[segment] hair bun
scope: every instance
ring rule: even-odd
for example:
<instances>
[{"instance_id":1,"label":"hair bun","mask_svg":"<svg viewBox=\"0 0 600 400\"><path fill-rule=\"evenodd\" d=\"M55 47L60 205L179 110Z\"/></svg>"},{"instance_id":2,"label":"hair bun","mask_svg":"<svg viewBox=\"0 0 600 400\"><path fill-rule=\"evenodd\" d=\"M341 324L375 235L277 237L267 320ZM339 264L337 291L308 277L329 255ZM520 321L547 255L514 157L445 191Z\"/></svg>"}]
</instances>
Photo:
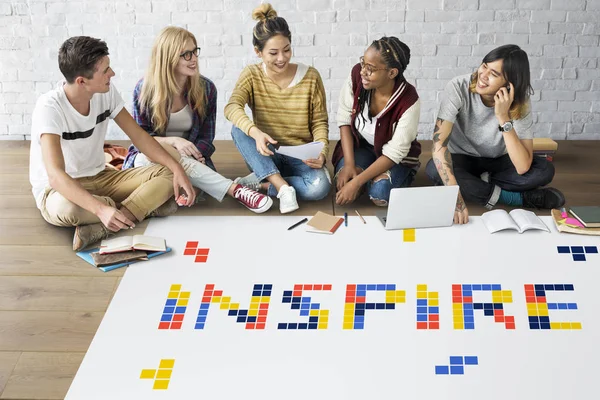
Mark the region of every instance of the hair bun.
<instances>
[{"instance_id":1,"label":"hair bun","mask_svg":"<svg viewBox=\"0 0 600 400\"><path fill-rule=\"evenodd\" d=\"M257 21L264 22L269 19L277 18L277 12L273 8L270 3L264 3L254 9L252 13L252 18Z\"/></svg>"}]
</instances>

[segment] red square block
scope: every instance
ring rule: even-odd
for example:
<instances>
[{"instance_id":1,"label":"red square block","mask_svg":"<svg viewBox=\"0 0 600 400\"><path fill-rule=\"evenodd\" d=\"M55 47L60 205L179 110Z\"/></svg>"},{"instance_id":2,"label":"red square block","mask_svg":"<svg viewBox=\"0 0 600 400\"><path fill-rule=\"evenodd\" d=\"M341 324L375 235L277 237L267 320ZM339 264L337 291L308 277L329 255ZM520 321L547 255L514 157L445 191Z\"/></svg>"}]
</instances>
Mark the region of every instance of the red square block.
<instances>
[{"instance_id":1,"label":"red square block","mask_svg":"<svg viewBox=\"0 0 600 400\"><path fill-rule=\"evenodd\" d=\"M256 325L256 329L265 329L265 323L257 323Z\"/></svg>"},{"instance_id":2,"label":"red square block","mask_svg":"<svg viewBox=\"0 0 600 400\"><path fill-rule=\"evenodd\" d=\"M512 330L516 329L514 321L513 323L507 323L506 325L506 329L510 329Z\"/></svg>"},{"instance_id":3,"label":"red square block","mask_svg":"<svg viewBox=\"0 0 600 400\"><path fill-rule=\"evenodd\" d=\"M312 290L313 285L307 284L305 284L303 288L303 290Z\"/></svg>"},{"instance_id":4,"label":"red square block","mask_svg":"<svg viewBox=\"0 0 600 400\"><path fill-rule=\"evenodd\" d=\"M470 296L465 296L467 297L463 297L463 303L469 303L467 304L473 303L472 297Z\"/></svg>"},{"instance_id":5,"label":"red square block","mask_svg":"<svg viewBox=\"0 0 600 400\"><path fill-rule=\"evenodd\" d=\"M428 319L429 322L439 322L439 314L429 314Z\"/></svg>"},{"instance_id":6,"label":"red square block","mask_svg":"<svg viewBox=\"0 0 600 400\"><path fill-rule=\"evenodd\" d=\"M206 248L198 248L196 254L197 255L201 255L208 256L209 252L210 249Z\"/></svg>"},{"instance_id":7,"label":"red square block","mask_svg":"<svg viewBox=\"0 0 600 400\"><path fill-rule=\"evenodd\" d=\"M496 315L494 319L495 319L495 322L502 323L506 322L505 321L505 317L504 316L500 316Z\"/></svg>"},{"instance_id":8,"label":"red square block","mask_svg":"<svg viewBox=\"0 0 600 400\"><path fill-rule=\"evenodd\" d=\"M174 314L172 321L180 322L183 321L184 317L185 314Z\"/></svg>"},{"instance_id":9,"label":"red square block","mask_svg":"<svg viewBox=\"0 0 600 400\"><path fill-rule=\"evenodd\" d=\"M214 292L214 296L218 297L222 297L223 295L223 291L221 290L215 290Z\"/></svg>"},{"instance_id":10,"label":"red square block","mask_svg":"<svg viewBox=\"0 0 600 400\"><path fill-rule=\"evenodd\" d=\"M302 295L302 289L298 290L294 290L293 292L293 296L296 297L301 297Z\"/></svg>"},{"instance_id":11,"label":"red square block","mask_svg":"<svg viewBox=\"0 0 600 400\"><path fill-rule=\"evenodd\" d=\"M196 248L198 246L199 242L197 241L189 241L187 242L185 247L188 248L192 247Z\"/></svg>"},{"instance_id":12,"label":"red square block","mask_svg":"<svg viewBox=\"0 0 600 400\"><path fill-rule=\"evenodd\" d=\"M159 329L169 329L170 323L168 322L160 322L158 328Z\"/></svg>"},{"instance_id":13,"label":"red square block","mask_svg":"<svg viewBox=\"0 0 600 400\"><path fill-rule=\"evenodd\" d=\"M509 324L514 324L515 322L514 316L506 316L505 318L505 322Z\"/></svg>"},{"instance_id":14,"label":"red square block","mask_svg":"<svg viewBox=\"0 0 600 400\"><path fill-rule=\"evenodd\" d=\"M546 297L544 296L536 296L536 299L537 303L546 303Z\"/></svg>"},{"instance_id":15,"label":"red square block","mask_svg":"<svg viewBox=\"0 0 600 400\"><path fill-rule=\"evenodd\" d=\"M356 291L356 285L354 284L351 284L347 285L347 291Z\"/></svg>"},{"instance_id":16,"label":"red square block","mask_svg":"<svg viewBox=\"0 0 600 400\"><path fill-rule=\"evenodd\" d=\"M323 290L323 285L321 284L315 284L313 288L313 290Z\"/></svg>"},{"instance_id":17,"label":"red square block","mask_svg":"<svg viewBox=\"0 0 600 400\"><path fill-rule=\"evenodd\" d=\"M265 317L267 316L260 316L257 318L257 322L260 323L265 323L267 318Z\"/></svg>"},{"instance_id":18,"label":"red square block","mask_svg":"<svg viewBox=\"0 0 600 400\"><path fill-rule=\"evenodd\" d=\"M365 303L366 301L366 297L364 296L357 296L356 299L356 303Z\"/></svg>"},{"instance_id":19,"label":"red square block","mask_svg":"<svg viewBox=\"0 0 600 400\"><path fill-rule=\"evenodd\" d=\"M345 301L347 303L355 303L355 297L353 296L346 296Z\"/></svg>"},{"instance_id":20,"label":"red square block","mask_svg":"<svg viewBox=\"0 0 600 400\"><path fill-rule=\"evenodd\" d=\"M439 329L439 322L430 322L429 325L429 329Z\"/></svg>"},{"instance_id":21,"label":"red square block","mask_svg":"<svg viewBox=\"0 0 600 400\"><path fill-rule=\"evenodd\" d=\"M197 263L205 263L207 260L207 256L196 256L195 261Z\"/></svg>"},{"instance_id":22,"label":"red square block","mask_svg":"<svg viewBox=\"0 0 600 400\"><path fill-rule=\"evenodd\" d=\"M527 296L526 298L526 302L531 304L535 304L536 303L536 299L535 296Z\"/></svg>"},{"instance_id":23,"label":"red square block","mask_svg":"<svg viewBox=\"0 0 600 400\"><path fill-rule=\"evenodd\" d=\"M183 254L187 256L194 255L196 254L196 249L194 248L186 248Z\"/></svg>"},{"instance_id":24,"label":"red square block","mask_svg":"<svg viewBox=\"0 0 600 400\"><path fill-rule=\"evenodd\" d=\"M295 284L294 287L294 291L301 291L303 289L303 285L299 284Z\"/></svg>"},{"instance_id":25,"label":"red square block","mask_svg":"<svg viewBox=\"0 0 600 400\"><path fill-rule=\"evenodd\" d=\"M417 329L427 329L427 322L417 322Z\"/></svg>"},{"instance_id":26,"label":"red square block","mask_svg":"<svg viewBox=\"0 0 600 400\"><path fill-rule=\"evenodd\" d=\"M453 292L456 291L462 291L462 286L458 284L453 284L452 286L452 290Z\"/></svg>"},{"instance_id":27,"label":"red square block","mask_svg":"<svg viewBox=\"0 0 600 400\"><path fill-rule=\"evenodd\" d=\"M329 292L332 288L332 285L330 284L326 284L323 286L323 290L328 290Z\"/></svg>"},{"instance_id":28,"label":"red square block","mask_svg":"<svg viewBox=\"0 0 600 400\"><path fill-rule=\"evenodd\" d=\"M259 312L264 310L268 310L269 304L270 303L261 303L259 307L260 311Z\"/></svg>"},{"instance_id":29,"label":"red square block","mask_svg":"<svg viewBox=\"0 0 600 400\"><path fill-rule=\"evenodd\" d=\"M453 303L462 303L462 296L453 296Z\"/></svg>"},{"instance_id":30,"label":"red square block","mask_svg":"<svg viewBox=\"0 0 600 400\"><path fill-rule=\"evenodd\" d=\"M534 291L534 285L532 284L528 284L524 285L526 291Z\"/></svg>"},{"instance_id":31,"label":"red square block","mask_svg":"<svg viewBox=\"0 0 600 400\"><path fill-rule=\"evenodd\" d=\"M210 291L214 290L215 285L213 284L208 284L205 286L205 290L212 290Z\"/></svg>"},{"instance_id":32,"label":"red square block","mask_svg":"<svg viewBox=\"0 0 600 400\"><path fill-rule=\"evenodd\" d=\"M182 322L172 322L171 325L170 329L180 329L182 325Z\"/></svg>"}]
</instances>

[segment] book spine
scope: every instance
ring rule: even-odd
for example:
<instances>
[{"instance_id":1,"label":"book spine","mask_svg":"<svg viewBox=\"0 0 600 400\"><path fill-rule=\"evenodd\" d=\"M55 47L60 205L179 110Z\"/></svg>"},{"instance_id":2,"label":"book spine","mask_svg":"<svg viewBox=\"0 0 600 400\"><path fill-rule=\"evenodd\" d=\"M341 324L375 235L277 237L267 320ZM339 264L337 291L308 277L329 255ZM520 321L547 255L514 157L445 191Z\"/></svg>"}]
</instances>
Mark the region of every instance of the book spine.
<instances>
[{"instance_id":1,"label":"book spine","mask_svg":"<svg viewBox=\"0 0 600 400\"><path fill-rule=\"evenodd\" d=\"M339 227L342 224L344 220L343 218L340 218L336 224L331 228L330 232L333 234Z\"/></svg>"}]
</instances>

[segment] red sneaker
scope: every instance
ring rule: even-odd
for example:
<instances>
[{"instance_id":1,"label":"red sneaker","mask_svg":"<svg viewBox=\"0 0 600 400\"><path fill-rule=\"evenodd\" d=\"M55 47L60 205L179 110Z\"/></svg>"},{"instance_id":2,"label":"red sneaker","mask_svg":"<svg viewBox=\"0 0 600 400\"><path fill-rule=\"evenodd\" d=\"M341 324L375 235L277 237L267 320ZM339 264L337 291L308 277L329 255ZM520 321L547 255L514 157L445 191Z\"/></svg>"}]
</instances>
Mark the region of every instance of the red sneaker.
<instances>
[{"instance_id":1,"label":"red sneaker","mask_svg":"<svg viewBox=\"0 0 600 400\"><path fill-rule=\"evenodd\" d=\"M262 213L270 209L273 203L271 198L258 192L243 186L239 184L235 188L233 193L233 197L248 208L250 210L256 213Z\"/></svg>"}]
</instances>

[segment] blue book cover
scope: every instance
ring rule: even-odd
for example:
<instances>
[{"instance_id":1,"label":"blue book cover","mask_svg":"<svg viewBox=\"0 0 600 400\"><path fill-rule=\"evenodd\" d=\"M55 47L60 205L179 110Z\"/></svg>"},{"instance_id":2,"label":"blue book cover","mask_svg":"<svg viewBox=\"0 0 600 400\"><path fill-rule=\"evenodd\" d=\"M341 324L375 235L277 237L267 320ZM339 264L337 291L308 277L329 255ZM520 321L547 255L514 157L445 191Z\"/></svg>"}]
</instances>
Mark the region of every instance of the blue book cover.
<instances>
[{"instance_id":1,"label":"blue book cover","mask_svg":"<svg viewBox=\"0 0 600 400\"><path fill-rule=\"evenodd\" d=\"M91 265L95 266L91 253L97 252L100 248L95 248L79 252L75 254ZM119 268L124 267L143 260L134 260L102 267L97 267L97 269L107 272ZM170 252L171 248L167 246L166 251L160 252L148 252L147 256L149 260L150 259L157 256Z\"/></svg>"}]
</instances>

